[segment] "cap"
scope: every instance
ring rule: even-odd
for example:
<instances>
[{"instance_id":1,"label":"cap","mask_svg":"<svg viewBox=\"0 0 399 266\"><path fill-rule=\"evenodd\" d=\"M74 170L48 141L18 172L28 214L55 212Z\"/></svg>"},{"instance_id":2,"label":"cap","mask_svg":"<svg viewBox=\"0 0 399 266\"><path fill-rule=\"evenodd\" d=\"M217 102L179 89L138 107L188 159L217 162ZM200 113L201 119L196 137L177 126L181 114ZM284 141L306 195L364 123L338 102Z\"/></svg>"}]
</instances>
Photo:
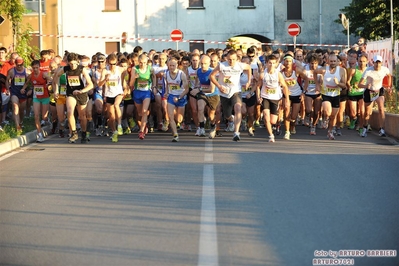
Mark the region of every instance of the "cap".
<instances>
[{"instance_id":1,"label":"cap","mask_svg":"<svg viewBox=\"0 0 399 266\"><path fill-rule=\"evenodd\" d=\"M98 55L97 60L98 61L105 61L106 59L106 57L105 56L101 54L102 55Z\"/></svg>"},{"instance_id":2,"label":"cap","mask_svg":"<svg viewBox=\"0 0 399 266\"><path fill-rule=\"evenodd\" d=\"M382 62L383 60L381 56L380 55L376 55L373 57L373 61L375 62L379 61Z\"/></svg>"},{"instance_id":3,"label":"cap","mask_svg":"<svg viewBox=\"0 0 399 266\"><path fill-rule=\"evenodd\" d=\"M23 58L19 57L18 56L15 60L15 64L18 65L22 65L24 62Z\"/></svg>"}]
</instances>

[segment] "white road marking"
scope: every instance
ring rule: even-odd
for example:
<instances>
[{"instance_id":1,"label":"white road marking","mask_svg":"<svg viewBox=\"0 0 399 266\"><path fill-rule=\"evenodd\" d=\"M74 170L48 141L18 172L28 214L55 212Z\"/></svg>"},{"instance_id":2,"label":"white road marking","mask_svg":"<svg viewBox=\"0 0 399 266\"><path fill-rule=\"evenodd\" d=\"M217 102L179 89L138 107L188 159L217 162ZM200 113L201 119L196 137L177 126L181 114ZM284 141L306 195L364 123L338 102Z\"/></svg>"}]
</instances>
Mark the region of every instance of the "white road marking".
<instances>
[{"instance_id":1,"label":"white road marking","mask_svg":"<svg viewBox=\"0 0 399 266\"><path fill-rule=\"evenodd\" d=\"M202 193L201 216L199 248L199 254L198 265L207 265L218 266L218 247L217 238L216 215L215 199L214 178L214 173L213 164L205 164L203 172L203 186ZM213 162L213 148L211 139L205 142L205 149L204 162Z\"/></svg>"}]
</instances>

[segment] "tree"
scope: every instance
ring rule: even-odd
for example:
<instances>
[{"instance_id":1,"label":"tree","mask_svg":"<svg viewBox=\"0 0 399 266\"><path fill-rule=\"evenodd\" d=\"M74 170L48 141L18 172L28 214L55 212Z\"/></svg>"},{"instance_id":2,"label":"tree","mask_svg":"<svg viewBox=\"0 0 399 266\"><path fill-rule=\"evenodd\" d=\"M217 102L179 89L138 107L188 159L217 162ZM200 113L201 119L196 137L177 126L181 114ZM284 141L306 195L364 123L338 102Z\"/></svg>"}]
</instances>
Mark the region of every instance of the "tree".
<instances>
[{"instance_id":1,"label":"tree","mask_svg":"<svg viewBox=\"0 0 399 266\"><path fill-rule=\"evenodd\" d=\"M30 34L33 30L30 24L23 25L22 20L23 16L26 12L26 9L24 5L21 0L0 0L0 13L6 16L12 23L13 41L14 50L22 57L23 57L25 62L29 63L31 60L30 56L29 56L32 52L37 53L38 49L35 47L30 46L31 36Z\"/></svg>"},{"instance_id":2,"label":"tree","mask_svg":"<svg viewBox=\"0 0 399 266\"><path fill-rule=\"evenodd\" d=\"M387 38L391 37L391 27L390 4L390 0L353 0L351 4L339 10L349 19L350 29L350 33L359 36L372 40ZM399 1L393 0L393 14L394 30L399 29ZM341 20L338 19L334 22L341 24ZM345 29L344 34L347 33Z\"/></svg>"}]
</instances>

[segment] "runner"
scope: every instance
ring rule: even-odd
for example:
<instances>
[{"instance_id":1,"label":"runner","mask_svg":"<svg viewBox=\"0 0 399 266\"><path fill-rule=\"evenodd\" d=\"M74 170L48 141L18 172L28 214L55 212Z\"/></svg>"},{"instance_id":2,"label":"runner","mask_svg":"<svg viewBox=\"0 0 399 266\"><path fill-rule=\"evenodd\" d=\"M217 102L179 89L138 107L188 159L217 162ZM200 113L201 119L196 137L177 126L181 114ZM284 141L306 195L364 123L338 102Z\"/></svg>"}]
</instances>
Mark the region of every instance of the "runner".
<instances>
[{"instance_id":1,"label":"runner","mask_svg":"<svg viewBox=\"0 0 399 266\"><path fill-rule=\"evenodd\" d=\"M118 142L118 136L123 135L121 103L125 94L130 93L126 81L125 76L127 75L127 71L122 67L117 66L117 57L115 54L111 54L107 57L108 67L102 70L101 79L98 83L98 86L102 86L105 85L104 92L108 113L108 125L112 132L113 132L111 138L112 142Z\"/></svg>"},{"instance_id":2,"label":"runner","mask_svg":"<svg viewBox=\"0 0 399 266\"><path fill-rule=\"evenodd\" d=\"M178 60L173 57L168 60L168 69L164 76L166 90L164 97L167 98L167 108L169 119L170 126L173 134L172 142L178 142L179 138L177 130L176 120L179 125L183 121L185 107L187 103L187 97L186 95L189 91L187 78L185 74L182 70L178 69Z\"/></svg>"},{"instance_id":3,"label":"runner","mask_svg":"<svg viewBox=\"0 0 399 266\"><path fill-rule=\"evenodd\" d=\"M153 69L148 64L148 60L147 55L143 54L139 56L139 60L138 65L133 68L131 72L130 83L129 85L133 92L133 96L134 102L137 112L138 117L137 121L140 129L139 128L138 138L143 140L148 132L148 128L147 125L149 109L151 98L151 89L156 91L156 80ZM154 83L154 87L150 86Z\"/></svg>"},{"instance_id":4,"label":"runner","mask_svg":"<svg viewBox=\"0 0 399 266\"><path fill-rule=\"evenodd\" d=\"M256 94L259 102L262 103L263 111L263 117L265 126L269 134L269 142L275 142L275 137L273 133L272 125L276 124L279 114L279 103L282 98L283 94L287 96L284 99L285 103L288 107L289 95L289 91L287 85L281 72L276 69L279 63L277 57L273 54L267 57L265 70L260 74L259 83Z\"/></svg>"},{"instance_id":5,"label":"runner","mask_svg":"<svg viewBox=\"0 0 399 266\"><path fill-rule=\"evenodd\" d=\"M21 90L26 82L28 75L27 70L24 66L24 61L21 57L17 57L13 63L16 67L11 68L8 72L5 84L7 89L11 96L12 109L13 113L13 118L18 132L22 132L22 126L26 105L28 94L32 93L30 90L27 94L27 90Z\"/></svg>"},{"instance_id":6,"label":"runner","mask_svg":"<svg viewBox=\"0 0 399 266\"><path fill-rule=\"evenodd\" d=\"M240 127L242 115L241 108L242 104L240 79L241 73L245 72L248 77L248 81L245 87L247 89L250 85L252 77L250 65L239 62L236 50L230 50L226 57L227 61L220 63L212 72L210 76L211 81L214 83L219 90L221 104L224 116L231 122L234 122L234 130L233 141L240 141ZM216 80L216 75L219 74L218 80ZM233 116L233 109L235 114Z\"/></svg>"},{"instance_id":7,"label":"runner","mask_svg":"<svg viewBox=\"0 0 399 266\"><path fill-rule=\"evenodd\" d=\"M283 104L285 117L284 122L286 131L283 139L289 140L291 135L292 134L296 134L295 124L301 107L302 92L302 88L298 83L299 76L303 82L303 90L306 91L308 87L309 80L305 73L301 69L303 68L295 67L294 69L293 63L294 59L292 54L288 53L283 57L284 63L284 68L281 72L289 90L289 96L285 95L282 97L288 97L288 101L284 101L285 104Z\"/></svg>"},{"instance_id":8,"label":"runner","mask_svg":"<svg viewBox=\"0 0 399 266\"><path fill-rule=\"evenodd\" d=\"M312 54L307 58L308 63L305 67L305 73L308 78L309 82L309 86L305 91L305 125L308 124L310 125L310 135L316 135L316 126L319 120L322 102L320 91L320 89L316 88L317 80L321 77L314 74L314 70L318 68L318 59L316 54Z\"/></svg>"},{"instance_id":9,"label":"runner","mask_svg":"<svg viewBox=\"0 0 399 266\"><path fill-rule=\"evenodd\" d=\"M50 99L49 98L49 93L47 85L49 83L51 83L51 78L49 72L41 71L40 68L40 63L38 60L34 60L31 64L33 71L27 78L25 83L20 92L27 90L28 86L32 86L33 92L33 108L34 112L35 124L37 132L37 142L42 143L44 140L40 120L40 116L42 114L43 120L47 120L48 116Z\"/></svg>"},{"instance_id":10,"label":"runner","mask_svg":"<svg viewBox=\"0 0 399 266\"><path fill-rule=\"evenodd\" d=\"M314 74L319 74L323 75L323 84L321 89L322 99L322 105L323 119L326 119L326 123L328 130L327 137L331 140L335 139L332 129L336 122L337 113L338 113L340 105L340 101L339 97L341 90L346 88L346 70L341 68L338 64L339 64L337 56L333 53L329 55L328 60L329 65L318 69L314 70Z\"/></svg>"},{"instance_id":11,"label":"runner","mask_svg":"<svg viewBox=\"0 0 399 266\"><path fill-rule=\"evenodd\" d=\"M79 56L75 53L69 53L67 56L68 65L61 68L57 73L54 78L56 82L54 88L54 98L58 98L60 76L66 72L67 87L66 96L67 115L70 131L71 129L71 137L68 139L69 143L75 143L79 138L76 130L76 126L74 114L75 108L77 108L79 117L81 124L82 136L81 143L87 143L86 134L87 119L86 118L86 106L88 99L87 93L93 88L93 84L88 73L83 67L79 65ZM83 82L82 76L86 81L86 85Z\"/></svg>"},{"instance_id":12,"label":"runner","mask_svg":"<svg viewBox=\"0 0 399 266\"><path fill-rule=\"evenodd\" d=\"M216 135L216 127L215 112L220 100L217 89L215 87L210 81L209 76L213 70L210 65L211 58L207 55L202 55L200 63L200 67L197 71L197 77L196 77L194 89L190 92L192 96L197 99L198 115L199 126L197 127L201 130L197 130L198 136L205 137L205 108L208 107L208 118L210 122L210 129L209 138L213 139Z\"/></svg>"},{"instance_id":13,"label":"runner","mask_svg":"<svg viewBox=\"0 0 399 266\"><path fill-rule=\"evenodd\" d=\"M255 107L257 103L256 96L256 87L258 83L259 77L258 67L254 68L250 67L252 68L252 79L250 82L250 86L246 88L246 85L248 81L248 76L244 73L241 74L240 81L241 86L242 106L242 126L243 130L248 130L249 136L254 136L254 125L255 111ZM251 59L247 56L243 56L241 62L249 64Z\"/></svg>"},{"instance_id":14,"label":"runner","mask_svg":"<svg viewBox=\"0 0 399 266\"><path fill-rule=\"evenodd\" d=\"M370 116L372 112L372 103L376 101L378 108L379 125L380 127L379 132L379 136L383 137L387 136L384 129L385 121L385 116L384 103L385 99L384 95L385 91L384 87L382 85L384 77L387 76L388 78L388 84L391 84L391 76L388 68L382 65L383 58L379 55L375 55L373 58L373 66L366 69L366 70L363 74L358 86L366 89L364 92L365 111L363 121L363 130L361 133L362 138L367 136L367 127ZM391 92L391 88L387 87L388 92Z\"/></svg>"}]
</instances>

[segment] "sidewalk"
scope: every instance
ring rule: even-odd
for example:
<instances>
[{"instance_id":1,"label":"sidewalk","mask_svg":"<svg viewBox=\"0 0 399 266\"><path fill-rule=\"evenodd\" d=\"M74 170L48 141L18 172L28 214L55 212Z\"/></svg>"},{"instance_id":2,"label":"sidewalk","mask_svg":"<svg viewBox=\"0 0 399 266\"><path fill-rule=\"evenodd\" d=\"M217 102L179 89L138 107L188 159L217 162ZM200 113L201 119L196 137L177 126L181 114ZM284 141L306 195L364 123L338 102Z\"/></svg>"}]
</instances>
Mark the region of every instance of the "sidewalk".
<instances>
[{"instance_id":1,"label":"sidewalk","mask_svg":"<svg viewBox=\"0 0 399 266\"><path fill-rule=\"evenodd\" d=\"M25 134L2 143L0 143L0 156L2 156L19 148L34 142L36 142L36 137L37 131L35 130ZM45 137L48 136L51 129L50 126L44 126L46 127L42 127L43 136Z\"/></svg>"}]
</instances>

